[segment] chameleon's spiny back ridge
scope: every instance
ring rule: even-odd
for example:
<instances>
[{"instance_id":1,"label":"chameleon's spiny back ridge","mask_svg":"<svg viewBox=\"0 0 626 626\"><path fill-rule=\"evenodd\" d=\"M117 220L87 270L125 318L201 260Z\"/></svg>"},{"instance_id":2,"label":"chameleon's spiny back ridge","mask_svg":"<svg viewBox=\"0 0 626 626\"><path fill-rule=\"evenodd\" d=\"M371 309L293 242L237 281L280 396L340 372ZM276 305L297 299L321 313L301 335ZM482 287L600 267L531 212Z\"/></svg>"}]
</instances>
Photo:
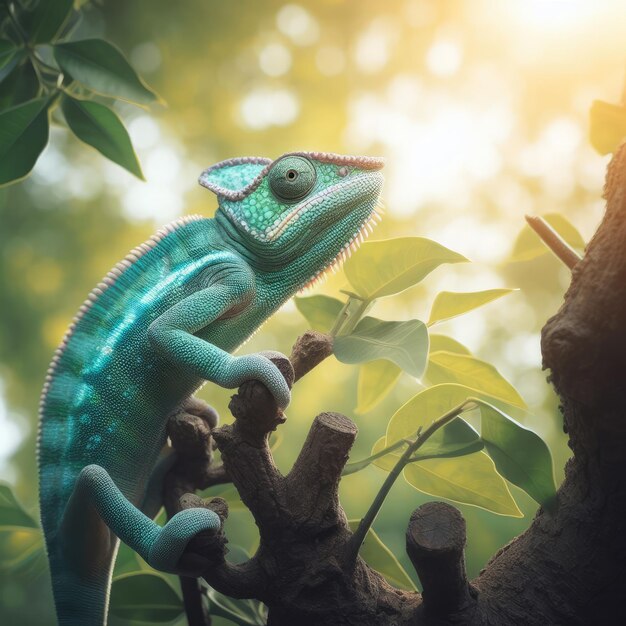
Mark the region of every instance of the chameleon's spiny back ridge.
<instances>
[{"instance_id":1,"label":"chameleon's spiny back ridge","mask_svg":"<svg viewBox=\"0 0 626 626\"><path fill-rule=\"evenodd\" d=\"M125 258L114 266L88 295L87 299L83 302L68 328L59 346L56 350L47 371L40 398L39 409L39 425L37 445L38 456L41 436L41 422L45 412L47 395L59 363L74 332L81 319L86 315L104 292L110 287L130 268L144 255L157 245L164 237L191 222L206 219L200 215L191 215L182 217L164 226L160 229L147 240L129 252Z\"/></svg>"}]
</instances>

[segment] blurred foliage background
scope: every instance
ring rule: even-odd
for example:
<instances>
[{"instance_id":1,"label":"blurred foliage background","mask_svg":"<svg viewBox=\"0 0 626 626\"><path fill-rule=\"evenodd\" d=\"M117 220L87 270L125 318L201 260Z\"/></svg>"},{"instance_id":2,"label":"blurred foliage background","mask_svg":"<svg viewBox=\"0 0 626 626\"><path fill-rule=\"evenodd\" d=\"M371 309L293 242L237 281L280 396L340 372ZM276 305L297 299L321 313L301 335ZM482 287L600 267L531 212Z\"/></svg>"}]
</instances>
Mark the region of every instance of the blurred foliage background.
<instances>
[{"instance_id":1,"label":"blurred foliage background","mask_svg":"<svg viewBox=\"0 0 626 626\"><path fill-rule=\"evenodd\" d=\"M68 323L90 289L113 264L165 222L186 213L213 214L216 199L195 183L200 171L218 160L241 155L277 156L295 148L386 156L385 219L373 237L428 236L475 261L471 265L439 267L426 281L392 300L378 302L374 314L390 319L427 318L434 295L442 289L464 291L515 286L519 291L437 329L456 337L480 357L494 364L517 386L531 409L519 418L550 443L559 483L568 452L555 397L541 370L539 331L546 319L558 309L569 273L548 253L522 261L511 255L526 214L563 213L588 240L602 215L601 193L607 159L594 153L587 139L589 109L594 98L618 102L623 79L626 5L618 0L579 1L533 0L389 0L320 0L287 4L283 1L181 2L111 0L88 4L75 39L103 36L118 45L166 103L145 110L119 103L115 108L127 125L147 179L143 183L60 129L52 127L51 142L26 182L0 189L0 478L12 484L27 509L37 512L35 444L38 397L48 362ZM314 415L328 409L352 416L361 430L351 458L366 457L395 409L418 390L418 383L404 373L393 393L370 413L355 415L357 369L329 359L297 386L275 458L285 472L296 457ZM501 517L473 507L460 506L468 525L467 562L473 577L496 550L529 525L536 504L516 490L525 518ZM0 576L0 623L53 624L52 600L47 575ZM411 511L428 498L398 480L374 527L414 577L404 553L404 532ZM242 350L278 349L286 353L307 324L290 302ZM341 498L350 519L363 515L386 474L371 467L342 481ZM257 532L246 510L237 510L227 520L230 542L252 549ZM200 392L228 421L228 392L209 385ZM314 292L335 295L347 284L341 272Z\"/></svg>"}]
</instances>

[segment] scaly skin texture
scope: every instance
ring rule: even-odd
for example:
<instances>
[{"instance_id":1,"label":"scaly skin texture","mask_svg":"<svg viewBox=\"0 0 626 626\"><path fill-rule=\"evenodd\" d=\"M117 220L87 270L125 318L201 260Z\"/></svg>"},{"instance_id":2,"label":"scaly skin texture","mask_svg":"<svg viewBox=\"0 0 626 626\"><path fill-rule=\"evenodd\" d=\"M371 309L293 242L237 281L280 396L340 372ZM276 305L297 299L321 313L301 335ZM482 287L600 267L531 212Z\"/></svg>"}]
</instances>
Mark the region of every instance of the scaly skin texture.
<instances>
[{"instance_id":1,"label":"scaly skin texture","mask_svg":"<svg viewBox=\"0 0 626 626\"><path fill-rule=\"evenodd\" d=\"M59 624L102 625L106 620L111 575L119 537L158 570L194 575L200 572L182 572L177 564L189 540L200 531L219 528L219 517L208 509L189 509L177 514L162 529L150 519L160 484L150 478L166 438L167 417L207 380L231 389L252 378L265 383L281 409L289 403L289 389L275 365L261 354L231 355L285 301L343 257L374 217L382 182L381 159L314 153L291 153L275 161L259 158L231 159L205 170L199 182L217 194L220 203L214 219L190 216L164 228L115 267L90 295L53 359L42 395L39 446L40 498L42 520L49 556Z\"/></svg>"}]
</instances>

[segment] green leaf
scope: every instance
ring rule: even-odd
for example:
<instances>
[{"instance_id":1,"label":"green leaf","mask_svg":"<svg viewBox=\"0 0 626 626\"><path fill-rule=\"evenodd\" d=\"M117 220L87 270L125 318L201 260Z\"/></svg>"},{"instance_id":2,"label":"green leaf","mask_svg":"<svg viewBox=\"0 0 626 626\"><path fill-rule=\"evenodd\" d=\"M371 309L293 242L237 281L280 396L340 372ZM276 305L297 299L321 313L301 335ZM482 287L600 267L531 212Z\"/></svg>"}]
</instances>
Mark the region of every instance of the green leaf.
<instances>
[{"instance_id":1,"label":"green leaf","mask_svg":"<svg viewBox=\"0 0 626 626\"><path fill-rule=\"evenodd\" d=\"M377 440L372 448L370 458L366 459L361 463L362 467L358 467L359 470L371 463L386 471L391 471L395 466L399 460L404 450L403 448L397 448L392 451L382 456L378 456L384 449L388 447L387 440L385 435ZM371 457L376 457L372 460ZM364 464L365 461L368 463Z\"/></svg>"},{"instance_id":2,"label":"green leaf","mask_svg":"<svg viewBox=\"0 0 626 626\"><path fill-rule=\"evenodd\" d=\"M362 414L371 410L382 401L394 386L402 371L400 367L388 360L381 359L368 362L360 367L357 388L357 406L355 410L356 414Z\"/></svg>"},{"instance_id":3,"label":"green leaf","mask_svg":"<svg viewBox=\"0 0 626 626\"><path fill-rule=\"evenodd\" d=\"M90 39L80 41L58 44L54 46L54 54L57 62L63 71L68 73L75 79L94 91L103 94L141 104L148 104L158 99L157 95L144 84L120 51L108 42L98 39Z\"/></svg>"},{"instance_id":4,"label":"green leaf","mask_svg":"<svg viewBox=\"0 0 626 626\"><path fill-rule=\"evenodd\" d=\"M595 100L592 104L590 111L590 122L589 133L590 141L595 150L603 155L615 152L623 140L626 136L626 107Z\"/></svg>"},{"instance_id":5,"label":"green leaf","mask_svg":"<svg viewBox=\"0 0 626 626\"><path fill-rule=\"evenodd\" d=\"M114 576L117 577L121 575L136 572L140 572L142 569L137 553L124 543L121 542L115 562L114 567Z\"/></svg>"},{"instance_id":6,"label":"green leaf","mask_svg":"<svg viewBox=\"0 0 626 626\"><path fill-rule=\"evenodd\" d=\"M36 521L25 511L15 497L10 487L5 484L0 484L0 571L22 576L27 575L36 576L45 570L45 553L42 533Z\"/></svg>"},{"instance_id":7,"label":"green leaf","mask_svg":"<svg viewBox=\"0 0 626 626\"><path fill-rule=\"evenodd\" d=\"M46 557L42 532L39 528L17 527L0 527L0 571L21 576L35 576L45 571L46 563Z\"/></svg>"},{"instance_id":8,"label":"green leaf","mask_svg":"<svg viewBox=\"0 0 626 626\"><path fill-rule=\"evenodd\" d=\"M62 109L68 126L79 139L95 148L103 155L121 166L144 181L143 175L129 136L118 116L109 108L99 103L64 97L62 101Z\"/></svg>"},{"instance_id":9,"label":"green leaf","mask_svg":"<svg viewBox=\"0 0 626 626\"><path fill-rule=\"evenodd\" d=\"M360 363L380 359L386 359L392 361L408 373L417 378L421 377L426 366L428 351L428 333L425 325L420 320L411 320L402 322L384 321L370 317L365 317L358 324L351 334L336 337L333 346L333 351L338 360L344 363L351 364Z\"/></svg>"},{"instance_id":10,"label":"green leaf","mask_svg":"<svg viewBox=\"0 0 626 626\"><path fill-rule=\"evenodd\" d=\"M19 49L11 41L4 39L0 39L0 68L1 68L8 64Z\"/></svg>"},{"instance_id":11,"label":"green leaf","mask_svg":"<svg viewBox=\"0 0 626 626\"><path fill-rule=\"evenodd\" d=\"M426 377L432 384L451 383L456 383L479 390L485 395L498 399L517 407L526 408L525 402L517 391L498 371L493 365L469 355L465 355L444 351L430 352Z\"/></svg>"},{"instance_id":12,"label":"green leaf","mask_svg":"<svg viewBox=\"0 0 626 626\"><path fill-rule=\"evenodd\" d=\"M40 0L32 11L25 12L21 18L22 26L28 36L29 41L35 44L52 42L62 28L71 13L73 6L73 0Z\"/></svg>"},{"instance_id":13,"label":"green leaf","mask_svg":"<svg viewBox=\"0 0 626 626\"><path fill-rule=\"evenodd\" d=\"M38 525L29 514L26 513L15 497L9 485L5 484L0 484L0 527L22 527L38 529Z\"/></svg>"},{"instance_id":14,"label":"green leaf","mask_svg":"<svg viewBox=\"0 0 626 626\"><path fill-rule=\"evenodd\" d=\"M534 432L522 426L500 410L483 400L476 399L480 406L481 420L481 436L485 444L486 451L493 460L499 473L509 481L522 489L535 500L549 509L553 505L556 495L551 454L545 442Z\"/></svg>"},{"instance_id":15,"label":"green leaf","mask_svg":"<svg viewBox=\"0 0 626 626\"><path fill-rule=\"evenodd\" d=\"M16 181L29 174L48 141L49 132L48 109L49 100L45 97L24 103L0 112L0 185Z\"/></svg>"},{"instance_id":16,"label":"green leaf","mask_svg":"<svg viewBox=\"0 0 626 626\"><path fill-rule=\"evenodd\" d=\"M439 429L430 437L426 441L416 452L416 457L421 458L425 457L432 458L451 458L465 455L482 450L484 446L479 434L466 421L459 417Z\"/></svg>"},{"instance_id":17,"label":"green leaf","mask_svg":"<svg viewBox=\"0 0 626 626\"><path fill-rule=\"evenodd\" d=\"M328 332L331 328L340 312L343 307L343 303L338 299L323 295L316 295L309 297L295 297L294 301L298 310L305 318L310 325L312 329L322 332Z\"/></svg>"},{"instance_id":18,"label":"green leaf","mask_svg":"<svg viewBox=\"0 0 626 626\"><path fill-rule=\"evenodd\" d=\"M409 464L403 470L406 481L420 491L436 497L442 497L457 502L477 506L501 515L516 517L524 517L512 497L505 481L497 472L493 462L484 452L478 452L457 458L440 458L425 460Z\"/></svg>"},{"instance_id":19,"label":"green leaf","mask_svg":"<svg viewBox=\"0 0 626 626\"><path fill-rule=\"evenodd\" d=\"M441 351L453 352L454 353L470 355L470 350L456 340L448 336L429 333L430 343L430 348L429 346L430 353Z\"/></svg>"},{"instance_id":20,"label":"green leaf","mask_svg":"<svg viewBox=\"0 0 626 626\"><path fill-rule=\"evenodd\" d=\"M266 616L267 612L263 604L256 600L252 600L234 599L224 595L209 587L207 592L210 602L209 611L211 615L225 618L240 626L264 626L266 623Z\"/></svg>"},{"instance_id":21,"label":"green leaf","mask_svg":"<svg viewBox=\"0 0 626 626\"><path fill-rule=\"evenodd\" d=\"M538 257L548 252L548 249L533 230L526 224L520 232L514 244L513 250L509 260L511 262L517 262L530 260ZM582 251L586 245L578 230L563 216L555 213L552 213L541 216L571 247Z\"/></svg>"},{"instance_id":22,"label":"green leaf","mask_svg":"<svg viewBox=\"0 0 626 626\"><path fill-rule=\"evenodd\" d=\"M485 304L510 293L517 290L511 289L492 289L488 290L475 292L454 292L444 291L437 294L432 306L428 323L428 327L434 324L466 313Z\"/></svg>"},{"instance_id":23,"label":"green leaf","mask_svg":"<svg viewBox=\"0 0 626 626\"><path fill-rule=\"evenodd\" d=\"M16 64L14 68L7 73L0 85L0 110L6 109L33 99L39 94L40 87L38 78L30 60L20 64Z\"/></svg>"},{"instance_id":24,"label":"green leaf","mask_svg":"<svg viewBox=\"0 0 626 626\"><path fill-rule=\"evenodd\" d=\"M387 446L400 440L414 436L420 427L424 428L443 415L464 402L469 398L483 393L460 384L440 384L420 391L396 411L388 423L386 435Z\"/></svg>"},{"instance_id":25,"label":"green leaf","mask_svg":"<svg viewBox=\"0 0 626 626\"><path fill-rule=\"evenodd\" d=\"M441 264L467 262L465 257L429 239L418 237L404 237L379 241L365 242L357 253L344 264L344 269L347 279L360 297L370 300L399 293L416 284Z\"/></svg>"},{"instance_id":26,"label":"green leaf","mask_svg":"<svg viewBox=\"0 0 626 626\"><path fill-rule=\"evenodd\" d=\"M421 460L425 458L450 458L467 455L484 449L484 444L478 433L463 419L457 418L436 431L416 452L415 458ZM388 446L386 437L382 437L373 446L370 457L359 463L348 464L354 466L353 471L358 471L371 463L390 472L403 454L403 448L399 447L384 455L378 456Z\"/></svg>"},{"instance_id":27,"label":"green leaf","mask_svg":"<svg viewBox=\"0 0 626 626\"><path fill-rule=\"evenodd\" d=\"M413 582L406 571L391 551L382 541L375 531L370 527L359 552L362 559L371 567L378 572L391 584L402 589L413 591L417 590ZM352 531L355 532L361 520L349 520L348 523Z\"/></svg>"},{"instance_id":28,"label":"green leaf","mask_svg":"<svg viewBox=\"0 0 626 626\"><path fill-rule=\"evenodd\" d=\"M179 617L183 611L183 604L178 595L163 577L155 574L141 572L137 573L124 574L114 579L111 590L111 603L110 610L112 614L123 619L162 623L171 621Z\"/></svg>"}]
</instances>

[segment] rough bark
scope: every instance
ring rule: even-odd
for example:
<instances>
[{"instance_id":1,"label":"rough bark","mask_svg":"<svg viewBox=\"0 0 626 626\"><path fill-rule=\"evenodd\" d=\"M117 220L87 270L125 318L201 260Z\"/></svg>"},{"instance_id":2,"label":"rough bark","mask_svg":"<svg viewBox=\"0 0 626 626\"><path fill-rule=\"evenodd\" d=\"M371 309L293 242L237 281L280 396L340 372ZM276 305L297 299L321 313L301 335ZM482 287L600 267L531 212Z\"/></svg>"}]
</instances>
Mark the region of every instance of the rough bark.
<instances>
[{"instance_id":1,"label":"rough bark","mask_svg":"<svg viewBox=\"0 0 626 626\"><path fill-rule=\"evenodd\" d=\"M337 496L340 475L358 430L348 418L333 412L317 415L298 459L287 477L278 472L267 444L269 433L284 421L265 388L257 382L244 383L230 404L236 423L211 431L223 457L224 467L257 522L261 537L259 550L249 563L235 567L225 563L223 537L200 538L188 557L206 559L205 579L219 591L237 597L255 597L269 606L269 625L319 625L526 624L626 624L626 534L624 530L626 515L626 251L626 147L612 160L606 184L607 212L583 259L573 267L572 282L559 312L546 323L542 335L543 365L551 370L550 378L561 399L564 423L574 455L566 466L566 479L558 491L557 505L553 513L540 508L528 530L498 552L474 581L468 583L464 567L465 523L460 513L448 504L428 503L412 514L407 531L407 551L422 583L424 595L395 590L349 549L351 534ZM330 353L330 340L318 334L309 334L299 341L292 356L297 378ZM293 379L285 358L278 360L288 379Z\"/></svg>"}]
</instances>

